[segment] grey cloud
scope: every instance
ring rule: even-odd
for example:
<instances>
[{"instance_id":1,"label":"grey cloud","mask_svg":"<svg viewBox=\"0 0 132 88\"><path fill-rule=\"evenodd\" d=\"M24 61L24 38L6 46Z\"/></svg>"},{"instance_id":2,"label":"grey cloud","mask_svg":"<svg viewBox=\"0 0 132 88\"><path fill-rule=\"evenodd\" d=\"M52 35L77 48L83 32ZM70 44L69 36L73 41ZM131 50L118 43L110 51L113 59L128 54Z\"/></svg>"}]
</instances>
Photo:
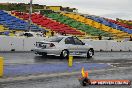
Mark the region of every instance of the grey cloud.
<instances>
[{"instance_id":1,"label":"grey cloud","mask_svg":"<svg viewBox=\"0 0 132 88\"><path fill-rule=\"evenodd\" d=\"M127 20L132 20L132 14L131 13L127 13L117 12L118 13L106 14L101 16L105 17L110 18L116 19L114 18L119 18Z\"/></svg>"}]
</instances>

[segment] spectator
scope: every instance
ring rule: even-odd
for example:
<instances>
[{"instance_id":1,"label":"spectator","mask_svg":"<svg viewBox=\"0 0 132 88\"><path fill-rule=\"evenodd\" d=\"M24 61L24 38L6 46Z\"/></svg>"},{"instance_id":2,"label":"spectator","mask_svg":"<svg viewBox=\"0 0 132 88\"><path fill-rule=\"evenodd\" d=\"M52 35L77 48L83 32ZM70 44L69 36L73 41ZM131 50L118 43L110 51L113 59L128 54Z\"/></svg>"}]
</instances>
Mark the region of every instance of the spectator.
<instances>
[{"instance_id":1,"label":"spectator","mask_svg":"<svg viewBox=\"0 0 132 88\"><path fill-rule=\"evenodd\" d=\"M61 35L65 35L66 37L66 32L65 31L61 33L63 34Z\"/></svg>"},{"instance_id":2,"label":"spectator","mask_svg":"<svg viewBox=\"0 0 132 88\"><path fill-rule=\"evenodd\" d=\"M51 36L54 36L54 32L52 30L51 32Z\"/></svg>"},{"instance_id":3,"label":"spectator","mask_svg":"<svg viewBox=\"0 0 132 88\"><path fill-rule=\"evenodd\" d=\"M56 35L60 35L60 31L58 31L57 30Z\"/></svg>"},{"instance_id":4,"label":"spectator","mask_svg":"<svg viewBox=\"0 0 132 88\"><path fill-rule=\"evenodd\" d=\"M129 41L132 41L132 38L131 35Z\"/></svg>"},{"instance_id":5,"label":"spectator","mask_svg":"<svg viewBox=\"0 0 132 88\"><path fill-rule=\"evenodd\" d=\"M16 31L12 31L13 34L16 34Z\"/></svg>"},{"instance_id":6,"label":"spectator","mask_svg":"<svg viewBox=\"0 0 132 88\"><path fill-rule=\"evenodd\" d=\"M113 40L110 36L108 40Z\"/></svg>"},{"instance_id":7,"label":"spectator","mask_svg":"<svg viewBox=\"0 0 132 88\"><path fill-rule=\"evenodd\" d=\"M101 40L102 40L102 37L99 33L98 39Z\"/></svg>"},{"instance_id":8,"label":"spectator","mask_svg":"<svg viewBox=\"0 0 132 88\"><path fill-rule=\"evenodd\" d=\"M41 32L44 38L46 35L46 31L45 30Z\"/></svg>"}]
</instances>

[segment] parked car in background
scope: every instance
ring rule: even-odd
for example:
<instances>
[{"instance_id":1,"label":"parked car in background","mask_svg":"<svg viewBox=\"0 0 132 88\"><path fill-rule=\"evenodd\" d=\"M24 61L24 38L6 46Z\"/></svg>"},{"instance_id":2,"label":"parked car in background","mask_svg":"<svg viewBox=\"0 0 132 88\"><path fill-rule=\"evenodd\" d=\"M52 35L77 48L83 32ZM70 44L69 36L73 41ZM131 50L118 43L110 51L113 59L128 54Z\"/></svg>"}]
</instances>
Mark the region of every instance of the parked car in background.
<instances>
[{"instance_id":1,"label":"parked car in background","mask_svg":"<svg viewBox=\"0 0 132 88\"><path fill-rule=\"evenodd\" d=\"M34 54L44 55L42 56L51 55L59 56L63 58L68 58L69 55L74 56L84 56L82 57L86 56L87 58L91 58L94 54L94 50L92 46L84 43L79 39L77 37L71 36L64 36L58 35L60 36L55 36L48 39L44 41L36 42L36 47L32 50L36 53Z\"/></svg>"}]
</instances>

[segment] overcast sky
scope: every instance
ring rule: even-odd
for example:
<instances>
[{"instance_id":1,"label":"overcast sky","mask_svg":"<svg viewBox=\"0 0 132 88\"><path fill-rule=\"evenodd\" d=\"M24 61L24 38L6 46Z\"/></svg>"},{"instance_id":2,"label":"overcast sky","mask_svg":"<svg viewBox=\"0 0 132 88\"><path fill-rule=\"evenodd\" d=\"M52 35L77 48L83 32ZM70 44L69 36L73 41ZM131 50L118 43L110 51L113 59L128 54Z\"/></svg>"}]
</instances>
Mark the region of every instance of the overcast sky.
<instances>
[{"instance_id":1,"label":"overcast sky","mask_svg":"<svg viewBox=\"0 0 132 88\"><path fill-rule=\"evenodd\" d=\"M53 5L57 6L55 5L70 7L76 8L78 9L78 13L79 12L87 14L95 15L104 17L116 19L114 18L120 18L128 20L132 20L132 0L33 0L34 5L35 4L48 5ZM0 0L1 3L7 2L14 3L19 3L17 2L25 3L29 3L30 0Z\"/></svg>"}]
</instances>

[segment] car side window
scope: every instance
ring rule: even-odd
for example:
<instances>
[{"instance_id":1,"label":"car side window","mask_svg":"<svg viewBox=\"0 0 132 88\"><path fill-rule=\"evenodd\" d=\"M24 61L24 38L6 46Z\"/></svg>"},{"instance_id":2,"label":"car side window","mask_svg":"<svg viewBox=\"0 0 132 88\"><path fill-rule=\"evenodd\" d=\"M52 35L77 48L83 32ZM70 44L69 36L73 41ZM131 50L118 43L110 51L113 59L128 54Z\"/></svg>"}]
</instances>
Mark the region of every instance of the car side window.
<instances>
[{"instance_id":1,"label":"car side window","mask_svg":"<svg viewBox=\"0 0 132 88\"><path fill-rule=\"evenodd\" d=\"M73 37L69 37L65 39L65 44L75 44L74 41Z\"/></svg>"},{"instance_id":2,"label":"car side window","mask_svg":"<svg viewBox=\"0 0 132 88\"><path fill-rule=\"evenodd\" d=\"M83 45L83 42L76 37L74 37L75 44L78 45Z\"/></svg>"}]
</instances>

